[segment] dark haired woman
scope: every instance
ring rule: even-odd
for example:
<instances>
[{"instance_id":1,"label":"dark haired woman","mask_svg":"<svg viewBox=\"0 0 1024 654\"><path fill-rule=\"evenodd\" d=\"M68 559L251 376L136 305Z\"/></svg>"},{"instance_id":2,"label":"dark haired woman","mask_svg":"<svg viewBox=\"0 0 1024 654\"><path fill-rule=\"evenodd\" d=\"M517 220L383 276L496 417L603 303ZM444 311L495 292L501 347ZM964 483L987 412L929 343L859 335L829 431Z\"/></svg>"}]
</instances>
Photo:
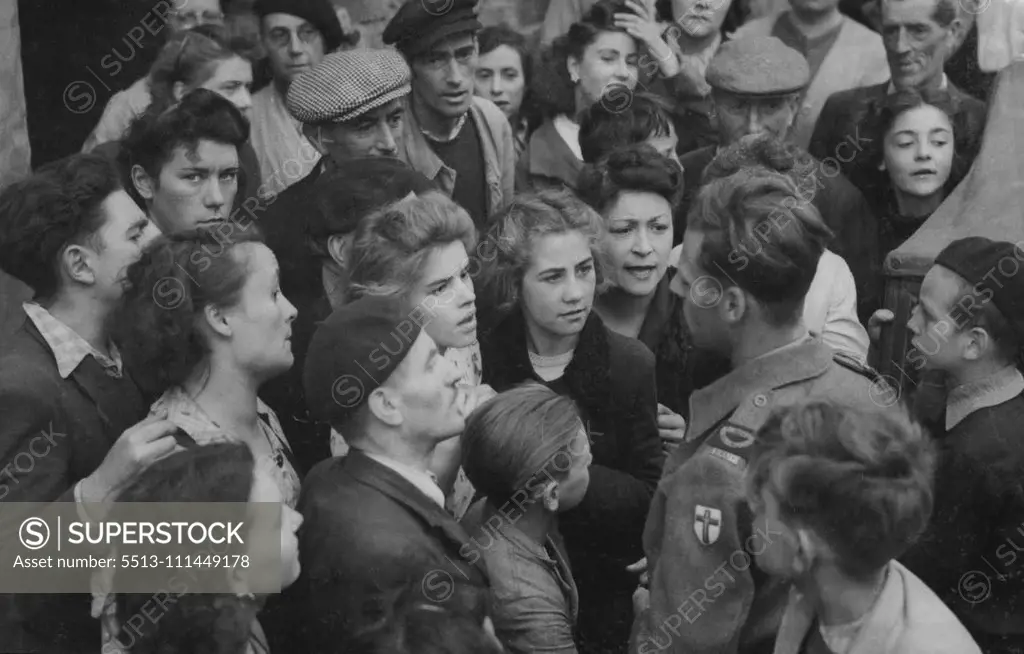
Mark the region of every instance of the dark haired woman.
<instances>
[{"instance_id":1,"label":"dark haired woman","mask_svg":"<svg viewBox=\"0 0 1024 654\"><path fill-rule=\"evenodd\" d=\"M102 621L106 635L103 651L109 654L120 652L135 654L269 654L269 648L257 617L262 600L246 590L245 572L240 569L211 568L204 575L224 574L223 586L237 588L235 593L183 593L155 609L153 594L119 594ZM283 501L279 487L254 458L251 450L242 443L226 442L188 449L157 462L120 493L117 499L119 504L146 502L225 502L282 504L279 551L281 588L290 585L299 575L297 532L303 517ZM253 525L266 526L265 511L252 516L250 531L243 538L253 534ZM184 574L179 580L167 579L168 587L183 583ZM137 620L142 615L159 617L155 619Z\"/></svg>"},{"instance_id":2,"label":"dark haired woman","mask_svg":"<svg viewBox=\"0 0 1024 654\"><path fill-rule=\"evenodd\" d=\"M125 355L138 366L139 385L147 392L161 395L150 411L162 412L199 444L226 439L248 445L259 467L273 479L288 506L296 506L300 483L293 464L291 449L274 412L259 399L257 392L264 382L287 371L293 363L290 328L297 311L280 291L278 265L270 249L261 242L253 229L248 232L236 230L228 239L207 229L168 235L158 238L127 271L128 290L115 323Z\"/></svg>"},{"instance_id":3,"label":"dark haired woman","mask_svg":"<svg viewBox=\"0 0 1024 654\"><path fill-rule=\"evenodd\" d=\"M529 88L532 77L532 61L525 36L505 25L485 27L478 35L479 58L475 73L475 94L492 101L502 110L512 127L517 160L525 148L531 117L528 113L532 105Z\"/></svg>"},{"instance_id":4,"label":"dark haired woman","mask_svg":"<svg viewBox=\"0 0 1024 654\"><path fill-rule=\"evenodd\" d=\"M546 189L533 195L521 195L504 213L487 238L501 245L484 261L480 288L484 306L494 307L496 325L481 336L484 381L500 392L527 380L541 382L575 400L592 440L593 460L588 491L579 506L563 515L561 525L580 594L579 633L581 650L625 647L631 624L631 596L637 581L625 568L642 557L641 537L651 497L660 475L664 456L658 435L654 356L641 343L608 330L592 310L597 282L597 257L603 226L601 217L567 191Z\"/></svg>"},{"instance_id":5,"label":"dark haired woman","mask_svg":"<svg viewBox=\"0 0 1024 654\"><path fill-rule=\"evenodd\" d=\"M657 29L652 17L640 11L640 4L629 0L600 0L566 34L556 39L538 63L531 92L536 99L544 121L532 135L517 168L516 188L523 189L538 185L563 185L573 189L582 163L577 114L604 98L613 105L623 106L637 83L639 74L639 51L642 45L658 42L657 48L668 50L668 45L656 35ZM674 56L667 56L663 59L652 59L671 67L677 62ZM670 69L663 73L669 77L676 72Z\"/></svg>"},{"instance_id":6,"label":"dark haired woman","mask_svg":"<svg viewBox=\"0 0 1024 654\"><path fill-rule=\"evenodd\" d=\"M882 259L909 238L939 206L966 173L966 164L956 155L954 113L949 94L944 91L927 91L905 90L889 96L877 117L884 138L875 154L879 168L887 173L887 185L877 192L886 204L879 223L880 240L879 251Z\"/></svg>"},{"instance_id":7,"label":"dark haired woman","mask_svg":"<svg viewBox=\"0 0 1024 654\"><path fill-rule=\"evenodd\" d=\"M676 269L669 263L673 240L673 210L682 192L683 171L679 166L647 145L642 144L616 149L597 164L586 166L580 176L579 196L605 218L606 230L602 245L606 264L605 275L606 287L595 299L594 309L609 329L625 336L639 339L655 354L657 387L659 402L659 426L663 440L668 445L681 439L684 418L689 414L688 400L692 391L711 382L728 371L729 361L693 349L682 314L682 299L668 289Z\"/></svg>"}]
</instances>

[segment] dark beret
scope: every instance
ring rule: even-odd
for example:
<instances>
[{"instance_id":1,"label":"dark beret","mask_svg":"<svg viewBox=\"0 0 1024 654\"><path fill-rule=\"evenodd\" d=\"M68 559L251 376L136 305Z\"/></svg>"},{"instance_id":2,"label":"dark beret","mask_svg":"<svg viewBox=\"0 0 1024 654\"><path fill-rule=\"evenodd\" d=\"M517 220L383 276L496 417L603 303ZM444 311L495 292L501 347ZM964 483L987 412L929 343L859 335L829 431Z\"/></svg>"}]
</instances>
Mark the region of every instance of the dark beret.
<instances>
[{"instance_id":1,"label":"dark beret","mask_svg":"<svg viewBox=\"0 0 1024 654\"><path fill-rule=\"evenodd\" d=\"M256 0L253 10L260 19L270 14L279 13L292 15L306 20L320 31L324 41L326 51L330 52L339 48L344 41L354 39L355 35L346 36L334 9L329 0Z\"/></svg>"},{"instance_id":2,"label":"dark beret","mask_svg":"<svg viewBox=\"0 0 1024 654\"><path fill-rule=\"evenodd\" d=\"M384 383L410 352L428 316L406 311L404 302L397 297L367 295L336 310L318 326L311 340L304 363L303 380L307 404L314 418L337 428L366 403L370 394Z\"/></svg>"},{"instance_id":3,"label":"dark beret","mask_svg":"<svg viewBox=\"0 0 1024 654\"><path fill-rule=\"evenodd\" d=\"M483 28L476 14L476 0L410 0L403 5L389 23L383 34L384 44L395 46L407 56L416 56L440 41L455 34L466 31L477 32Z\"/></svg>"},{"instance_id":4,"label":"dark beret","mask_svg":"<svg viewBox=\"0 0 1024 654\"><path fill-rule=\"evenodd\" d=\"M437 188L429 179L397 158L387 157L359 157L341 162L332 170L327 171L316 180L314 187L316 210L309 215L307 229L310 237L318 241L324 240L333 235L345 235L354 232L363 218L387 204L403 199L411 193L418 195Z\"/></svg>"},{"instance_id":5,"label":"dark beret","mask_svg":"<svg viewBox=\"0 0 1024 654\"><path fill-rule=\"evenodd\" d=\"M722 45L710 61L706 74L706 81L713 88L741 95L764 96L779 96L798 92L805 88L810 78L809 67L804 56L775 37L750 36L728 41Z\"/></svg>"},{"instance_id":6,"label":"dark beret","mask_svg":"<svg viewBox=\"0 0 1024 654\"><path fill-rule=\"evenodd\" d=\"M968 237L953 242L940 252L934 263L955 272L973 286L974 293L990 299L1010 324L1020 342L1024 344L1024 268L1024 251L1019 244L992 240L982 237ZM961 311L971 312L960 306Z\"/></svg>"}]
</instances>

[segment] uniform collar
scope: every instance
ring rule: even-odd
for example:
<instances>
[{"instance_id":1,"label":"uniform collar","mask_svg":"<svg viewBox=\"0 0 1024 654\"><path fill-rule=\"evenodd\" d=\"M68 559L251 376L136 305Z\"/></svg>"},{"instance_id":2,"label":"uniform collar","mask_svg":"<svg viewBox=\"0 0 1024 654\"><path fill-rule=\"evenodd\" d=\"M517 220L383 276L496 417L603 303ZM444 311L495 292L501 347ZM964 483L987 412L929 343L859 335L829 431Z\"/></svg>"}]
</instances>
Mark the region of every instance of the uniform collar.
<instances>
[{"instance_id":1,"label":"uniform collar","mask_svg":"<svg viewBox=\"0 0 1024 654\"><path fill-rule=\"evenodd\" d=\"M938 90L944 91L948 91L949 84L947 75L943 73L941 82ZM886 94L889 95L896 93L896 89L893 81L890 80L889 85L888 83Z\"/></svg>"},{"instance_id":2,"label":"uniform collar","mask_svg":"<svg viewBox=\"0 0 1024 654\"><path fill-rule=\"evenodd\" d=\"M687 434L703 434L733 413L741 404L749 399L759 410L770 407L771 392L775 389L819 376L825 372L833 363L833 351L818 338L808 336L773 350L745 363L711 384L693 393L690 398L690 411L691 421L687 428Z\"/></svg>"},{"instance_id":3,"label":"uniform collar","mask_svg":"<svg viewBox=\"0 0 1024 654\"><path fill-rule=\"evenodd\" d=\"M987 378L976 382L958 386L950 390L947 400L946 413L946 429L950 430L971 414L981 409L997 406L1010 400L1024 392L1024 375L1014 367L1008 367Z\"/></svg>"}]
</instances>

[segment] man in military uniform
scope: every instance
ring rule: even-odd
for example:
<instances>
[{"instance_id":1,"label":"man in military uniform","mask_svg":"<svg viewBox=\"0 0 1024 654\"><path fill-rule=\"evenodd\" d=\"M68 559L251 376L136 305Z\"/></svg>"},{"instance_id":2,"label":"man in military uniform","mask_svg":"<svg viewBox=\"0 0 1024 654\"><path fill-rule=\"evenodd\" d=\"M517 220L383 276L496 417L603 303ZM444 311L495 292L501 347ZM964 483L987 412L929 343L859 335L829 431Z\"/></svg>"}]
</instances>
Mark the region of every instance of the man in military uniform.
<instances>
[{"instance_id":1,"label":"man in military uniform","mask_svg":"<svg viewBox=\"0 0 1024 654\"><path fill-rule=\"evenodd\" d=\"M755 167L709 183L699 196L687 227L679 269L671 289L684 298L684 315L697 347L707 348L730 358L733 369L728 375L690 396L691 419L683 443L671 454L654 497L643 536L651 588L638 590L634 600L637 617L630 649L641 654L657 652L771 652L787 591L784 582L768 578L752 560L781 536L754 522L745 498L744 472L755 444L755 433L774 408L811 396L835 397L871 410L882 410L897 399L873 372L811 337L802 321L802 306L829 233L813 204L800 200L799 190L791 178Z\"/></svg>"}]
</instances>

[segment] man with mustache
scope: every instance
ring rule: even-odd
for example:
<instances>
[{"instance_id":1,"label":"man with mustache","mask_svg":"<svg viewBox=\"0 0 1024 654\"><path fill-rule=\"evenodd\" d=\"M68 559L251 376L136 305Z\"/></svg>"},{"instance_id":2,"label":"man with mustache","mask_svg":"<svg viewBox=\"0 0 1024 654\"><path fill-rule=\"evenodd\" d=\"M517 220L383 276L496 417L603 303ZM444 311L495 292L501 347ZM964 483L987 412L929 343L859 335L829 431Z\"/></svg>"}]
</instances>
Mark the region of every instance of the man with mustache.
<instances>
[{"instance_id":1,"label":"man with mustache","mask_svg":"<svg viewBox=\"0 0 1024 654\"><path fill-rule=\"evenodd\" d=\"M875 118L885 97L901 89L940 89L948 91L954 105L954 127L955 153L965 161L967 170L977 154L987 115L986 104L968 95L950 82L943 69L958 43L958 32L963 27L956 0L881 0L882 37L892 81L852 89L833 94L825 103L811 137L809 152L820 160L831 162L873 202L885 203L886 194L881 191L887 182L887 173L867 164L873 158L864 154L866 148L881 148L883 126ZM878 214L884 205L878 204L875 209Z\"/></svg>"},{"instance_id":2,"label":"man with mustache","mask_svg":"<svg viewBox=\"0 0 1024 654\"><path fill-rule=\"evenodd\" d=\"M354 45L359 39L358 33L345 34L333 8L328 0L258 0L253 8L260 21L260 34L273 77L271 83L252 96L252 144L259 160L263 186L261 196L279 193L310 173L321 156L302 133L301 123L289 113L285 102L289 87L299 76L317 66L327 54L341 47Z\"/></svg>"},{"instance_id":3,"label":"man with mustache","mask_svg":"<svg viewBox=\"0 0 1024 654\"><path fill-rule=\"evenodd\" d=\"M480 230L511 200L514 186L515 148L510 125L504 115L493 102L474 95L473 90L478 54L477 33L483 28L476 15L475 0L453 0L444 3L424 1L406 2L389 24L383 35L384 42L397 48L407 60L412 71L412 90L407 130L399 144L399 156L433 182L469 213Z\"/></svg>"}]
</instances>

